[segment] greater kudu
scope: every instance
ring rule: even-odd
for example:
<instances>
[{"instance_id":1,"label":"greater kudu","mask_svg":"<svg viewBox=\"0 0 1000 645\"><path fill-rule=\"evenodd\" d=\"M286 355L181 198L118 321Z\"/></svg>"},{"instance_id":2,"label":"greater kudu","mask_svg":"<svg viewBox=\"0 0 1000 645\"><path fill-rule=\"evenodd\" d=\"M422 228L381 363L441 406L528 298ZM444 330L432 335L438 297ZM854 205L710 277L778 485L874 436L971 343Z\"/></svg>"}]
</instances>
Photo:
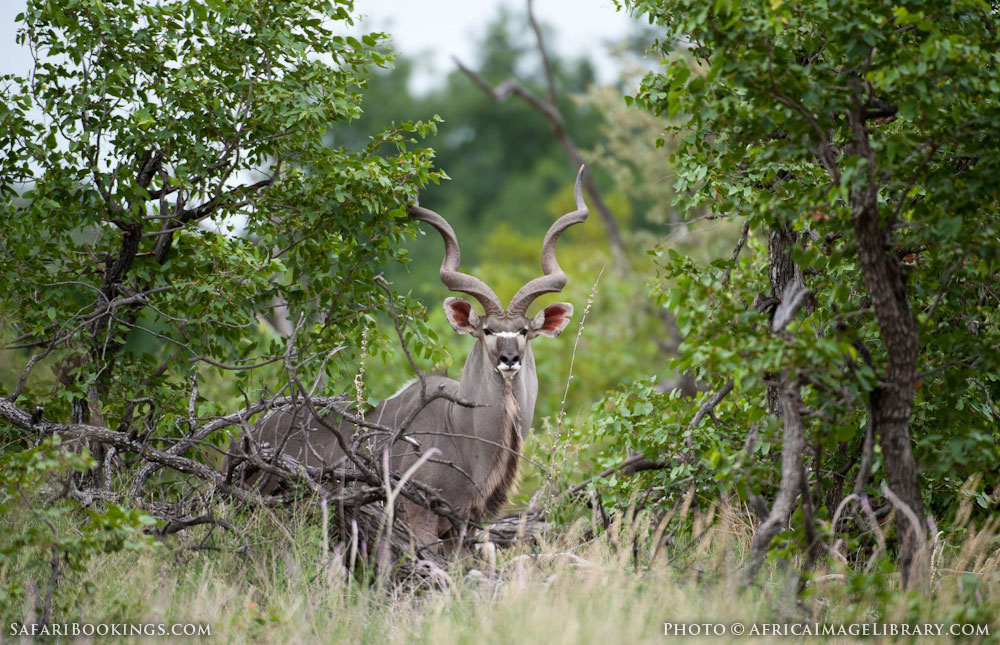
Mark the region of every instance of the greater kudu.
<instances>
[{"instance_id":1,"label":"greater kudu","mask_svg":"<svg viewBox=\"0 0 1000 645\"><path fill-rule=\"evenodd\" d=\"M537 336L557 337L568 324L574 308L569 303L550 304L531 318L527 316L527 309L540 294L561 291L567 280L556 259L556 243L561 233L572 225L586 221L588 214L581 191L582 166L574 190L576 210L560 217L549 229L542 244L541 263L544 274L519 288L506 310L488 284L475 277L459 272L460 250L453 228L438 214L418 206L409 207L410 216L433 226L443 238L445 251L439 279L451 290L469 294L481 304L484 313L480 316L470 302L452 296L443 301L447 318L456 332L471 335L477 340L464 365L461 382L437 375L410 382L364 416L370 422L403 431L402 440L389 446L392 469L400 472L410 467L423 453L435 447L440 453L417 470L413 478L438 492L460 518L475 522L501 509L516 478L523 437L531 427L539 382L529 342ZM327 468L344 459L344 453L328 428L324 429L300 409L277 410L251 431L257 446L268 446L309 466ZM407 499L400 510L415 537L427 546L449 535L453 522ZM353 425L342 419L335 424L347 442L354 431ZM276 484L273 477L262 480L262 487L273 488ZM384 440L375 449L380 455L388 441ZM412 416L412 420L404 430L398 427ZM445 394L434 399L427 395L432 392Z\"/></svg>"}]
</instances>

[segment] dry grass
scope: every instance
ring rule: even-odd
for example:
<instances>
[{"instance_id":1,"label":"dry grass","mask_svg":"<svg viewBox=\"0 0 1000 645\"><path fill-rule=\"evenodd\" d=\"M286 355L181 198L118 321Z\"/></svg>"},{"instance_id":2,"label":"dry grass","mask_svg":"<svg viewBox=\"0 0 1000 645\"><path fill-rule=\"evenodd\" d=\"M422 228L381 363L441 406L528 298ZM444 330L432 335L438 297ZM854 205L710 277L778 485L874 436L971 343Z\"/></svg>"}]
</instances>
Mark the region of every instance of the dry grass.
<instances>
[{"instance_id":1,"label":"dry grass","mask_svg":"<svg viewBox=\"0 0 1000 645\"><path fill-rule=\"evenodd\" d=\"M377 584L345 575L342 552L334 544L324 560L320 513L296 513L285 533L274 526L274 518L260 515L236 519L246 536L261 536L246 544L231 534L216 533L207 543L217 548L194 550L205 538L203 531L178 538L151 552L107 554L94 562L87 576L97 592L77 594L68 621L97 622L208 623L217 642L304 643L616 643L673 642L664 636L664 622L691 623L862 622L989 623L990 639L965 639L961 642L996 642L1000 624L1000 554L995 523L966 533L954 548L941 535L923 591L909 594L894 593L895 577L888 566L860 578L841 568L821 569L798 604L789 601L787 576L774 563L765 568L759 585L749 590L740 589L738 570L749 541L749 526L734 509L726 507L688 517L683 531L664 530L645 515L626 516L595 538L584 539L586 522L582 519L540 548L517 548L499 552L494 561L467 561L450 567L451 583L432 589L379 588ZM743 637L740 642L799 642L793 637ZM654 554L653 541L664 533L674 544ZM823 642L889 642L881 638L831 639ZM699 638L698 643L732 642L732 636Z\"/></svg>"}]
</instances>

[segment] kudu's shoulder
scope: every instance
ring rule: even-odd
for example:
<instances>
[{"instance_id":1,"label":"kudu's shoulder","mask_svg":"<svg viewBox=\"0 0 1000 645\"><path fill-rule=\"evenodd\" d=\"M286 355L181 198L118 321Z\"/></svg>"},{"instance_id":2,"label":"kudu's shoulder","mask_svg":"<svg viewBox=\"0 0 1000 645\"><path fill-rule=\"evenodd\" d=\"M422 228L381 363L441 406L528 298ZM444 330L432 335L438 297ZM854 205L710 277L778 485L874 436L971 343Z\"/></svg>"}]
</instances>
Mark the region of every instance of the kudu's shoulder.
<instances>
[{"instance_id":1,"label":"kudu's shoulder","mask_svg":"<svg viewBox=\"0 0 1000 645\"><path fill-rule=\"evenodd\" d=\"M456 396L459 388L459 382L446 377L433 375L424 377L422 384L420 379L413 379L407 382L394 393L382 401L374 408L374 412L389 408L418 406L425 397L430 405L446 403L446 399L439 398L438 394L444 394L452 398Z\"/></svg>"}]
</instances>

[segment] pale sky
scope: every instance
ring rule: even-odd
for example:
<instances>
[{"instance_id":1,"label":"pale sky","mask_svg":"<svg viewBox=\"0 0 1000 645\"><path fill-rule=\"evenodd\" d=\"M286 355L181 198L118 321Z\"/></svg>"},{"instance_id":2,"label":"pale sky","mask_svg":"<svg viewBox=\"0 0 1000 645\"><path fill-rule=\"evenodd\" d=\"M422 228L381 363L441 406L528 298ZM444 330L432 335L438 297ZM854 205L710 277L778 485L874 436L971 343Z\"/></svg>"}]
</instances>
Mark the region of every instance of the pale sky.
<instances>
[{"instance_id":1,"label":"pale sky","mask_svg":"<svg viewBox=\"0 0 1000 645\"><path fill-rule=\"evenodd\" d=\"M387 31L393 36L395 49L422 62L417 66L414 90L424 90L453 68L452 57L456 56L473 65L477 62L474 45L483 35L487 24L503 5L514 14L524 14L525 0L357 0L354 15L365 17L362 31ZM605 51L605 43L621 41L636 21L616 9L612 0L535 0L534 7L537 20L555 27L554 37L546 43L549 49L562 55L576 57L588 53L596 64L600 81L609 82L615 80L615 69ZM0 0L0 73L27 73L31 63L29 52L15 44L15 16L25 8L26 0Z\"/></svg>"},{"instance_id":2,"label":"pale sky","mask_svg":"<svg viewBox=\"0 0 1000 645\"><path fill-rule=\"evenodd\" d=\"M501 5L517 17L525 14L525 0L358 0L356 13L366 17L362 25L366 31L385 31L392 35L395 48L404 54L425 62L416 69L416 89L420 90L454 69L453 56L473 66L477 63L475 45L484 35L486 26L498 14ZM547 39L546 46L550 51L574 58L586 55L596 64L600 82L612 82L616 79L615 68L605 50L605 44L621 41L637 21L616 9L612 0L534 0L534 13L538 21L553 28L552 37ZM526 36L531 36L529 24L524 21Z\"/></svg>"}]
</instances>

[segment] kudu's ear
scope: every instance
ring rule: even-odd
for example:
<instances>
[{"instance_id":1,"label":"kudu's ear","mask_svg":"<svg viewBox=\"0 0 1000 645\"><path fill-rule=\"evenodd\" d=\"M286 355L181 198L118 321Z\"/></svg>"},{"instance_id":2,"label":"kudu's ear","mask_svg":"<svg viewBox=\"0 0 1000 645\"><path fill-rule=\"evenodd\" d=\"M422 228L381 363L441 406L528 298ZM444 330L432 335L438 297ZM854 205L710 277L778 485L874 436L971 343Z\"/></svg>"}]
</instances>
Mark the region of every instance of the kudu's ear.
<instances>
[{"instance_id":1,"label":"kudu's ear","mask_svg":"<svg viewBox=\"0 0 1000 645\"><path fill-rule=\"evenodd\" d=\"M456 332L462 334L473 333L477 330L478 324L478 316L472 305L467 301L461 298L453 297L445 298L444 307L448 321Z\"/></svg>"},{"instance_id":2,"label":"kudu's ear","mask_svg":"<svg viewBox=\"0 0 1000 645\"><path fill-rule=\"evenodd\" d=\"M556 337L563 331L568 324L572 316L574 309L572 305L568 303L556 303L547 306L533 318L532 325L534 329L534 334L550 337Z\"/></svg>"}]
</instances>

